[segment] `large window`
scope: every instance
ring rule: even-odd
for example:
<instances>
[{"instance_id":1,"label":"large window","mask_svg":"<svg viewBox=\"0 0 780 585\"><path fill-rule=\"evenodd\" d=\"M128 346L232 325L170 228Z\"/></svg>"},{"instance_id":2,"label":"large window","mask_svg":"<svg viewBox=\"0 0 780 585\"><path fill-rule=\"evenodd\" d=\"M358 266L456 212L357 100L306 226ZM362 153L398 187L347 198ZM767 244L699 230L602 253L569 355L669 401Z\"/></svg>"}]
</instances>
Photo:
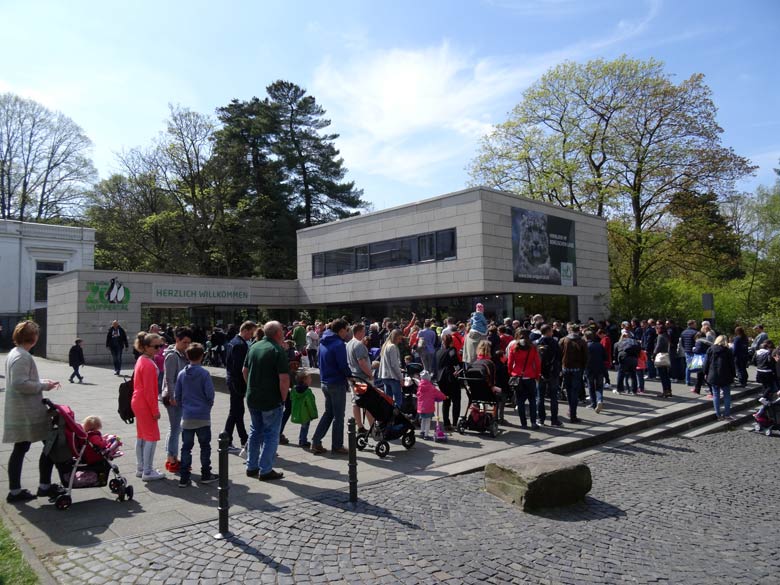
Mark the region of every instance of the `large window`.
<instances>
[{"instance_id":1,"label":"large window","mask_svg":"<svg viewBox=\"0 0 780 585\"><path fill-rule=\"evenodd\" d=\"M421 262L449 260L457 257L455 228L429 233L381 241L366 245L330 251L314 254L312 258L312 274L314 278L344 274L362 271L404 266Z\"/></svg>"},{"instance_id":2,"label":"large window","mask_svg":"<svg viewBox=\"0 0 780 585\"><path fill-rule=\"evenodd\" d=\"M51 276L64 272L64 262L46 261L36 261L35 284L35 302L47 302L47 279Z\"/></svg>"}]
</instances>

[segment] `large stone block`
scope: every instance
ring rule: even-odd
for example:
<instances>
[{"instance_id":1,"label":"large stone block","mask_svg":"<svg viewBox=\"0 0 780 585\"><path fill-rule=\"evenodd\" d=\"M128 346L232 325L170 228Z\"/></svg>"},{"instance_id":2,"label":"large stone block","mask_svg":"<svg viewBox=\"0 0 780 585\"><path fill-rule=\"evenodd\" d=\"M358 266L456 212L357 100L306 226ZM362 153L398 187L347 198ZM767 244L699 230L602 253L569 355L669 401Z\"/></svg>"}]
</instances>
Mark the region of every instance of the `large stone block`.
<instances>
[{"instance_id":1,"label":"large stone block","mask_svg":"<svg viewBox=\"0 0 780 585\"><path fill-rule=\"evenodd\" d=\"M540 508L569 505L583 500L592 487L592 477L589 467L580 460L550 453L537 453L515 457L494 459L485 466L485 482L487 491L505 501L521 508L525 511Z\"/></svg>"}]
</instances>

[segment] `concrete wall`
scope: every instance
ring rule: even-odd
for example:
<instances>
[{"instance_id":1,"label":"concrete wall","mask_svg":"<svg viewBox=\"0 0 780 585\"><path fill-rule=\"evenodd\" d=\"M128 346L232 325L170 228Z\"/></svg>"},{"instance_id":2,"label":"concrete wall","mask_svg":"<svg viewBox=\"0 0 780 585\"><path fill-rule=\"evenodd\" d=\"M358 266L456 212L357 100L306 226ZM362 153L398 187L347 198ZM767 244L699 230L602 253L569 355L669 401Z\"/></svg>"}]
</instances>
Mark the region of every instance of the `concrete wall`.
<instances>
[{"instance_id":1,"label":"concrete wall","mask_svg":"<svg viewBox=\"0 0 780 585\"><path fill-rule=\"evenodd\" d=\"M579 317L604 317L609 298L606 224L604 220L558 207L484 188L474 188L424 201L298 231L298 272L302 303L323 304L491 293L543 294L576 296ZM577 287L514 282L512 272L511 207L519 207L573 220L575 225L577 268ZM457 259L320 278L312 278L312 257L313 253L454 227L457 234Z\"/></svg>"},{"instance_id":2,"label":"concrete wall","mask_svg":"<svg viewBox=\"0 0 780 585\"><path fill-rule=\"evenodd\" d=\"M95 229L80 228L4 220L0 220L0 299L0 315L21 315L38 308L46 307L46 302L34 302L34 291L36 260L64 262L64 272L83 268L92 269L94 264Z\"/></svg>"},{"instance_id":3,"label":"concrete wall","mask_svg":"<svg viewBox=\"0 0 780 585\"><path fill-rule=\"evenodd\" d=\"M184 306L213 305L285 307L298 304L298 282L287 280L242 279L224 279L182 275L84 270L53 277L49 282L49 297L47 355L52 359L67 360L68 351L76 337L84 339L84 351L87 364L103 364L111 362L110 354L105 347L106 332L115 318L127 332L130 343L137 332L150 324L141 322L141 306ZM110 303L105 300L105 293L112 279L122 283L126 295L121 303ZM242 298L218 296L226 291L236 293Z\"/></svg>"}]
</instances>

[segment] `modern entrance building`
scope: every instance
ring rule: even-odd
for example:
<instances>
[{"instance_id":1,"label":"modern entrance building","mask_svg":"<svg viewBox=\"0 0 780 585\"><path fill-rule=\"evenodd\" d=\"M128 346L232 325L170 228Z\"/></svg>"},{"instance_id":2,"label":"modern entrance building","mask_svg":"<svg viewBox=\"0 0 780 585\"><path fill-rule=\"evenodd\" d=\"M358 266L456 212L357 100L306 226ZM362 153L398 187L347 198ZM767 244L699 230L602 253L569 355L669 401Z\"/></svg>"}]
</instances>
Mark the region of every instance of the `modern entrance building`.
<instances>
[{"instance_id":1,"label":"modern entrance building","mask_svg":"<svg viewBox=\"0 0 780 585\"><path fill-rule=\"evenodd\" d=\"M412 310L423 316L467 318L478 301L485 305L488 316L520 318L535 311L562 319L604 318L609 299L606 223L603 219L485 188L475 188L297 231L297 280L223 279L181 275L77 270L48 279L48 356L64 360L75 336L84 339L87 363L109 362L110 357L105 349L105 335L111 321L117 318L131 336L159 315L174 321L210 325L219 320L225 323L245 317L276 316L284 320L295 317L302 308L314 314L335 316L345 314L355 318L407 317Z\"/></svg>"}]
</instances>

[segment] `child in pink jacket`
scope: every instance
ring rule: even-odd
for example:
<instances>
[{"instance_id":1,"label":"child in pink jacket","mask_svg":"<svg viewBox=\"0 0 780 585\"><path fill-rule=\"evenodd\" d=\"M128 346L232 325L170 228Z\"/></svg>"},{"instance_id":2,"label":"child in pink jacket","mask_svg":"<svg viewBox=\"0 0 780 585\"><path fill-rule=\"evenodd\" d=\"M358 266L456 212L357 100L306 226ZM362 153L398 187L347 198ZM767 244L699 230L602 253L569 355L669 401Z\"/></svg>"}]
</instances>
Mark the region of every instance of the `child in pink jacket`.
<instances>
[{"instance_id":1,"label":"child in pink jacket","mask_svg":"<svg viewBox=\"0 0 780 585\"><path fill-rule=\"evenodd\" d=\"M427 371L422 371L420 375L420 381L417 392L417 411L421 421L421 427L420 438L429 438L428 433L435 410L435 402L447 400L447 396L440 391L431 381L431 373Z\"/></svg>"}]
</instances>

